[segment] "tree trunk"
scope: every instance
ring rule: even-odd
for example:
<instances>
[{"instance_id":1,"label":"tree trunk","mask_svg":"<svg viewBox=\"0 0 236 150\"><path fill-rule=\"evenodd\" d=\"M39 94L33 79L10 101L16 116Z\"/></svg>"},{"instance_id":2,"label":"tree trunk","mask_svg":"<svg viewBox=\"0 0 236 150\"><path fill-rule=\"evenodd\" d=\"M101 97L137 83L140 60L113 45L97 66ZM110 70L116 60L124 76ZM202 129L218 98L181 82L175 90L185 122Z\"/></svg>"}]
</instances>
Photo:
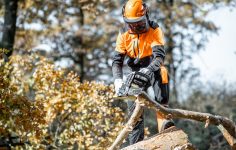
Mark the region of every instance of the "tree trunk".
<instances>
[{"instance_id":1,"label":"tree trunk","mask_svg":"<svg viewBox=\"0 0 236 150\"><path fill-rule=\"evenodd\" d=\"M80 74L80 81L82 82L84 79L84 74L85 76L84 72L85 74L84 69L84 61L85 55L83 51L79 52L78 59L79 57L79 63L81 71ZM84 13L81 7L79 8L80 12L80 25L83 26L84 26L84 21L85 17L84 19ZM82 38L84 37L80 37L81 39L81 43L82 47L81 45L82 48L84 44L83 43L83 39Z\"/></svg>"},{"instance_id":2,"label":"tree trunk","mask_svg":"<svg viewBox=\"0 0 236 150\"><path fill-rule=\"evenodd\" d=\"M163 1L164 5L166 10L168 10L166 15L166 19L164 21L164 26L166 30L164 34L165 34L166 42L166 59L165 59L168 64L168 66L170 78L173 81L171 86L170 86L172 89L174 98L172 100L173 103L178 103L178 98L177 81L177 74L176 76L177 67L175 63L174 52L175 45L173 31L173 16L173 10L172 12L173 2L174 4L173 0L168 0L170 1Z\"/></svg>"},{"instance_id":3,"label":"tree trunk","mask_svg":"<svg viewBox=\"0 0 236 150\"><path fill-rule=\"evenodd\" d=\"M163 132L147 139L145 140L132 145L124 148L121 150L135 150L139 149L146 150L184 150L195 150L195 148L189 143L188 136L181 130L175 127L171 127Z\"/></svg>"},{"instance_id":4,"label":"tree trunk","mask_svg":"<svg viewBox=\"0 0 236 150\"><path fill-rule=\"evenodd\" d=\"M3 34L1 46L2 48L7 50L9 52L5 53L7 57L9 57L11 56L13 51L14 43L16 28L17 12L18 0L6 0L4 1L5 5L5 12L4 19Z\"/></svg>"},{"instance_id":5,"label":"tree trunk","mask_svg":"<svg viewBox=\"0 0 236 150\"><path fill-rule=\"evenodd\" d=\"M84 79L84 72L85 74L84 69L84 58L85 54L82 52L81 51L78 55L79 59L79 63L81 71L80 74L80 81L82 82Z\"/></svg>"}]
</instances>

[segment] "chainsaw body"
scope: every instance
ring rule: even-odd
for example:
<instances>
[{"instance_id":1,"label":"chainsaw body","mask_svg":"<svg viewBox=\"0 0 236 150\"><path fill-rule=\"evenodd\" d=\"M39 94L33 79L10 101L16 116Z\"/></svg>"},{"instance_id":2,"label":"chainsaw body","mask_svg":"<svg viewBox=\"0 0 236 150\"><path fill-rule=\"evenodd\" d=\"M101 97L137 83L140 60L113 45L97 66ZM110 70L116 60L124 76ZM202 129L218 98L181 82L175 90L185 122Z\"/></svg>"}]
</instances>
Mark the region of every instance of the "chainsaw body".
<instances>
[{"instance_id":1,"label":"chainsaw body","mask_svg":"<svg viewBox=\"0 0 236 150\"><path fill-rule=\"evenodd\" d=\"M117 96L121 97L128 96L132 95L132 96L140 94L142 91L146 91L148 87L150 87L151 86L149 77L147 75L140 72L133 72L129 74L126 79L122 86L119 90Z\"/></svg>"},{"instance_id":2,"label":"chainsaw body","mask_svg":"<svg viewBox=\"0 0 236 150\"><path fill-rule=\"evenodd\" d=\"M119 90L117 96L120 98L125 98L130 97L135 98L136 96L145 92L147 97L149 97L148 99L154 103L159 103L155 100L155 96L153 88L151 87L150 80L148 76L140 72L131 72L127 77L127 78L120 89ZM172 126L174 126L174 123L172 119L168 119L162 112L157 111L156 113L157 117L158 127L158 131L160 132Z\"/></svg>"}]
</instances>

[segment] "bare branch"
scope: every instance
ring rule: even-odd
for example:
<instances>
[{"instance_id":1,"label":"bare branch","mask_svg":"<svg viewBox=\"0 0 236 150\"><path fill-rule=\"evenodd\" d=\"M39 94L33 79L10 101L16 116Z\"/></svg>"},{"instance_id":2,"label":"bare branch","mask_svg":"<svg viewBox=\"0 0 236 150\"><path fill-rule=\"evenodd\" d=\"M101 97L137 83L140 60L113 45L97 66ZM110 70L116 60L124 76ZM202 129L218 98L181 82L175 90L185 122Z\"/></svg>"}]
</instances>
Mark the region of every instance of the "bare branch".
<instances>
[{"instance_id":1,"label":"bare branch","mask_svg":"<svg viewBox=\"0 0 236 150\"><path fill-rule=\"evenodd\" d=\"M230 145L233 150L235 150L236 149L236 145L235 142L236 144L236 139L232 137L226 129L225 129L221 124L217 126L218 128L222 133L226 140Z\"/></svg>"},{"instance_id":2,"label":"bare branch","mask_svg":"<svg viewBox=\"0 0 236 150\"><path fill-rule=\"evenodd\" d=\"M225 117L214 115L207 113L196 112L192 111L179 109L175 109L167 108L163 106L157 102L153 100L144 92L143 92L137 96L137 100L138 99L140 103L142 103L146 106L150 108L153 108L154 110L162 112L162 113L170 118L175 118L190 119L201 122L206 122L205 127L208 127L209 124L216 125L222 133L225 138L231 147L232 149L236 149L236 127L233 121ZM135 98L135 96L131 96L128 98L134 100Z\"/></svg>"},{"instance_id":3,"label":"bare branch","mask_svg":"<svg viewBox=\"0 0 236 150\"><path fill-rule=\"evenodd\" d=\"M137 100L136 102L136 106L133 113L125 126L119 134L116 139L112 145L108 150L114 150L118 148L122 143L123 141L133 129L135 125L140 117L143 111L143 109L141 105Z\"/></svg>"}]
</instances>

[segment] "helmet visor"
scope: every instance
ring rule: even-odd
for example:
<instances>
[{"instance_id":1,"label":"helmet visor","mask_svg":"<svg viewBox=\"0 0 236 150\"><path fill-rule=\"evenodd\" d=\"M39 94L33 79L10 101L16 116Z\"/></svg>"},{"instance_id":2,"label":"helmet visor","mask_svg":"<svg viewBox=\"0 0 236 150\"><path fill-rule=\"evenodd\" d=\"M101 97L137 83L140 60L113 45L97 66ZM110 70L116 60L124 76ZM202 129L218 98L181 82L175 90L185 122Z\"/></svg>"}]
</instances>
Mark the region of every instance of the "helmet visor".
<instances>
[{"instance_id":1,"label":"helmet visor","mask_svg":"<svg viewBox=\"0 0 236 150\"><path fill-rule=\"evenodd\" d=\"M137 19L130 21L132 20L127 21L127 20L125 21L131 33L133 33L137 34L147 32L148 28L148 23L146 17L142 17L138 19Z\"/></svg>"}]
</instances>

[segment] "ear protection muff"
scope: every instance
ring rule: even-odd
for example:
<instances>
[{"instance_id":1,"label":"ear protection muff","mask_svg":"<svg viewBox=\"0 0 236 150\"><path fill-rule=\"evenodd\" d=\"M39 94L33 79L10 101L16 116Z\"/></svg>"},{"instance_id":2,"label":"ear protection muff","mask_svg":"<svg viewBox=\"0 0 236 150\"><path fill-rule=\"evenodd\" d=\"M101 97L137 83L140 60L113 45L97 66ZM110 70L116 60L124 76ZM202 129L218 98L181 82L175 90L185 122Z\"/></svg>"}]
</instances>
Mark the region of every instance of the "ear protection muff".
<instances>
[{"instance_id":1,"label":"ear protection muff","mask_svg":"<svg viewBox=\"0 0 236 150\"><path fill-rule=\"evenodd\" d=\"M125 8L127 2L126 1L122 8L122 15L124 18L124 14Z\"/></svg>"},{"instance_id":2,"label":"ear protection muff","mask_svg":"<svg viewBox=\"0 0 236 150\"><path fill-rule=\"evenodd\" d=\"M144 7L146 11L145 15L146 15L148 22L149 20L149 10L148 6L144 3L143 2L143 7Z\"/></svg>"},{"instance_id":3,"label":"ear protection muff","mask_svg":"<svg viewBox=\"0 0 236 150\"><path fill-rule=\"evenodd\" d=\"M122 16L125 17L125 6L127 2L126 1L122 8Z\"/></svg>"}]
</instances>

